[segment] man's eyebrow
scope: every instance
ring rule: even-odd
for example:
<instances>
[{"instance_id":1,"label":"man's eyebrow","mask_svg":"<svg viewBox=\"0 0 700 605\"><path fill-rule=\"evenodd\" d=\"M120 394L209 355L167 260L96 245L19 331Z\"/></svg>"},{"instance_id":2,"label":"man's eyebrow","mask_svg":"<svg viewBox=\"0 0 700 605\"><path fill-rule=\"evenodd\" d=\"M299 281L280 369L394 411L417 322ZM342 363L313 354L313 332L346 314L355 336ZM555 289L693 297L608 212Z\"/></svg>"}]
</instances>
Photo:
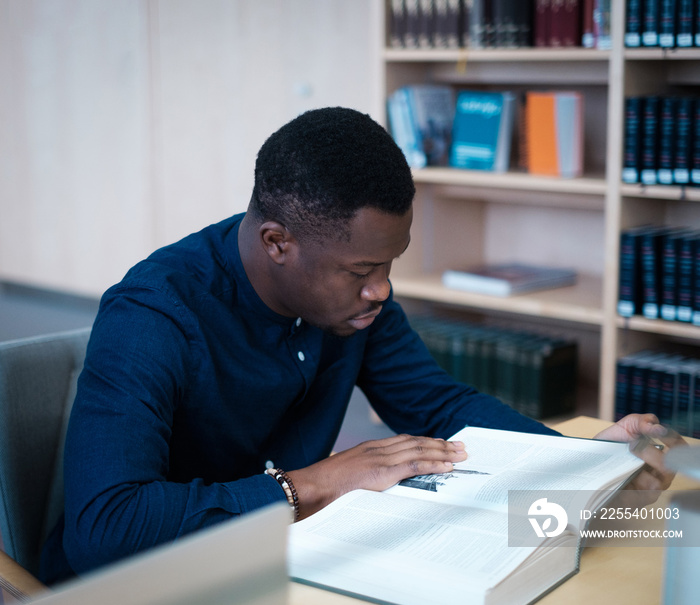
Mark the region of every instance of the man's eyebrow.
<instances>
[{"instance_id":1,"label":"man's eyebrow","mask_svg":"<svg viewBox=\"0 0 700 605\"><path fill-rule=\"evenodd\" d=\"M381 266L387 263L384 262L365 261L359 261L352 263L353 266L360 267L374 267ZM409 241L404 249L401 254L406 251L410 243L410 237Z\"/></svg>"}]
</instances>

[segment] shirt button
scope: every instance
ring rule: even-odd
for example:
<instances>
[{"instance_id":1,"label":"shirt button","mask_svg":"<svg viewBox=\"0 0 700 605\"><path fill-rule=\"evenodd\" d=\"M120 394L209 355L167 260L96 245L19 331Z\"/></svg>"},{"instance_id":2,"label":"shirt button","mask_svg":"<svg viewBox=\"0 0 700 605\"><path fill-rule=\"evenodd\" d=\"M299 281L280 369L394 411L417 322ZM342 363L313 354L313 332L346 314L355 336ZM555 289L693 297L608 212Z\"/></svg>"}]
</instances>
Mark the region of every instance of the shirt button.
<instances>
[{"instance_id":1,"label":"shirt button","mask_svg":"<svg viewBox=\"0 0 700 605\"><path fill-rule=\"evenodd\" d=\"M303 352L299 350L298 355L299 360L303 362L305 360L305 356Z\"/></svg>"},{"instance_id":2,"label":"shirt button","mask_svg":"<svg viewBox=\"0 0 700 605\"><path fill-rule=\"evenodd\" d=\"M265 468L268 469L274 468L274 464L273 461L269 460L268 459L265 463Z\"/></svg>"},{"instance_id":3,"label":"shirt button","mask_svg":"<svg viewBox=\"0 0 700 605\"><path fill-rule=\"evenodd\" d=\"M301 318L297 318L296 322L296 326L299 327L301 325L302 321L302 319Z\"/></svg>"}]
</instances>

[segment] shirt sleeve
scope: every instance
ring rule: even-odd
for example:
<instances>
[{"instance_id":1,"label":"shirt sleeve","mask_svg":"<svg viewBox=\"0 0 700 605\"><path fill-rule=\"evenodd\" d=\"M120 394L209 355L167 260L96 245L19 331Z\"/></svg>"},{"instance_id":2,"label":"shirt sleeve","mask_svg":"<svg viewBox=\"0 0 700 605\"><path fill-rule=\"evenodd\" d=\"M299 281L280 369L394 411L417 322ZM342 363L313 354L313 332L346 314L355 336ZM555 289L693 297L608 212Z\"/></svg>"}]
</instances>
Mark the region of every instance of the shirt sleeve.
<instances>
[{"instance_id":1,"label":"shirt sleeve","mask_svg":"<svg viewBox=\"0 0 700 605\"><path fill-rule=\"evenodd\" d=\"M134 296L133 292L105 296L92 333L67 433L64 462L65 488L65 520L63 547L69 564L76 573L81 573L277 500L285 500L285 495L272 477L262 474L228 483L205 484L201 479L183 483L168 481L169 448L174 412L187 389L197 345L188 338L178 305L165 300L162 294L143 289Z\"/></svg>"},{"instance_id":2,"label":"shirt sleeve","mask_svg":"<svg viewBox=\"0 0 700 605\"><path fill-rule=\"evenodd\" d=\"M541 423L519 413L494 397L479 392L471 386L457 382L437 364L417 334L412 330L400 305L390 298L370 330L362 368L358 384L376 411L393 431L447 438L468 425L543 434L559 434Z\"/></svg>"}]
</instances>

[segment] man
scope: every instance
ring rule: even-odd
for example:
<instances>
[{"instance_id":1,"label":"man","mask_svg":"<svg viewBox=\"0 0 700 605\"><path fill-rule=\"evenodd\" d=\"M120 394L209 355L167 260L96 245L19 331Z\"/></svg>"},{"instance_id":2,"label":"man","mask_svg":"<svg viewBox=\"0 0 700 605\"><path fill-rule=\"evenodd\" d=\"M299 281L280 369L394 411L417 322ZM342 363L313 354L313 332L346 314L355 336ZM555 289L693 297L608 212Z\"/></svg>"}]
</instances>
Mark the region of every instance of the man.
<instances>
[{"instance_id":1,"label":"man","mask_svg":"<svg viewBox=\"0 0 700 605\"><path fill-rule=\"evenodd\" d=\"M104 295L94 327L70 422L65 451L65 518L50 537L45 554L46 576L49 581L91 569L275 501L287 499L299 517L305 517L352 488L384 489L406 477L449 470L468 455L468 445L443 440L467 424L543 433L552 431L495 400L451 379L435 364L393 299L389 279L391 264L409 245L414 187L406 160L389 135L367 116L349 109L331 108L307 112L275 132L261 148L256 164L254 189L247 213L233 217L160 250L138 265ZM378 413L399 436L370 442L330 457L354 385L362 389ZM661 437L664 430L652 415L627 417L603 436L629 441L643 433ZM649 472L639 477L646 487L665 487L671 481L655 448L648 449Z\"/></svg>"}]
</instances>

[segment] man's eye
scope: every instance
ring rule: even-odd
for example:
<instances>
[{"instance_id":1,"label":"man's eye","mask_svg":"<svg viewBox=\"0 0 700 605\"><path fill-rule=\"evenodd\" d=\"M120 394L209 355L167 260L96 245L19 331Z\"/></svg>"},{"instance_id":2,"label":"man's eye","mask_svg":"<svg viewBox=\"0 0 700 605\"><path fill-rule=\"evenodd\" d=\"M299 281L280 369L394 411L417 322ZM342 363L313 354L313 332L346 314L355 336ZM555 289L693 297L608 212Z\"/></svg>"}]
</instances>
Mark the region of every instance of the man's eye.
<instances>
[{"instance_id":1,"label":"man's eye","mask_svg":"<svg viewBox=\"0 0 700 605\"><path fill-rule=\"evenodd\" d=\"M363 273L350 272L352 276L357 277L355 278L361 279L366 278L370 273L371 272Z\"/></svg>"}]
</instances>

